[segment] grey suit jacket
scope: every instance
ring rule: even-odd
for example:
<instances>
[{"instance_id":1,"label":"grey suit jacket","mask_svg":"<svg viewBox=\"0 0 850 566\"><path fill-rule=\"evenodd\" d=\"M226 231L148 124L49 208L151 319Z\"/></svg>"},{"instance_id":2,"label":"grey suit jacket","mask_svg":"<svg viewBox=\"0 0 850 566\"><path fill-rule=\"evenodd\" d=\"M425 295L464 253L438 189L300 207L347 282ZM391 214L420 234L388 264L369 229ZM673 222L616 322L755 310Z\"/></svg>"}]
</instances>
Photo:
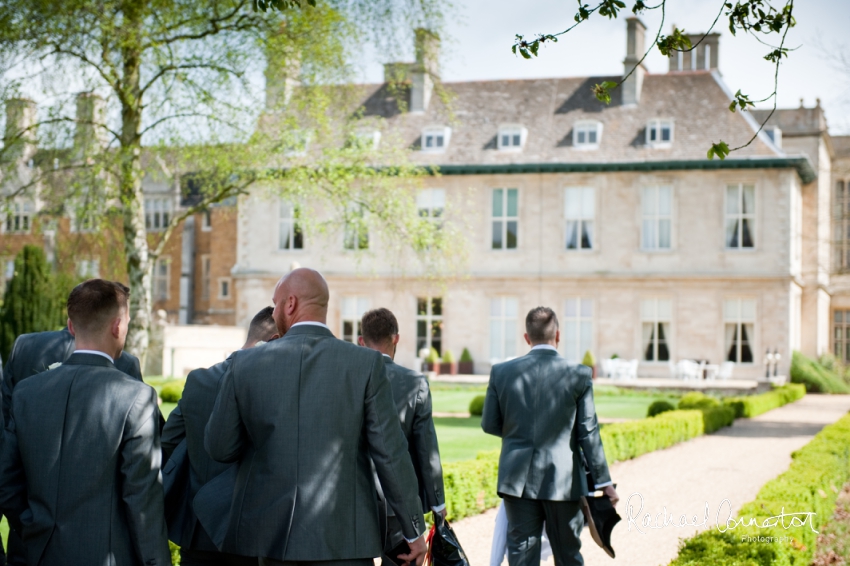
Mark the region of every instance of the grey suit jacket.
<instances>
[{"instance_id":1,"label":"grey suit jacket","mask_svg":"<svg viewBox=\"0 0 850 566\"><path fill-rule=\"evenodd\" d=\"M588 492L587 483L578 447L583 450L595 482L601 484L609 482L610 476L599 432L593 396L591 369L585 366L570 364L553 350L539 349L515 359L492 367L481 424L484 431L502 438L498 477L498 493L527 499L575 501Z\"/></svg>"},{"instance_id":2,"label":"grey suit jacket","mask_svg":"<svg viewBox=\"0 0 850 566\"><path fill-rule=\"evenodd\" d=\"M438 443L432 415L432 403L429 385L425 376L395 363L387 357L383 357L401 427L407 441L408 451L416 473L419 486L419 495L426 512L445 503L443 478Z\"/></svg>"},{"instance_id":3,"label":"grey suit jacket","mask_svg":"<svg viewBox=\"0 0 850 566\"><path fill-rule=\"evenodd\" d=\"M162 444L164 455L169 456L184 438L187 443L187 452L189 463L189 489L186 495L189 502L193 501L200 488L234 464L222 464L210 458L204 447L204 436L205 428L213 409L221 380L231 360L228 359L207 369L196 369L188 374L183 395L177 406L171 413L162 432ZM184 548L207 551L217 551L216 547L199 523L193 511L189 509L190 517L181 533L181 541L175 541Z\"/></svg>"},{"instance_id":4,"label":"grey suit jacket","mask_svg":"<svg viewBox=\"0 0 850 566\"><path fill-rule=\"evenodd\" d=\"M290 561L340 560L377 557L382 552L382 536L370 460L370 455L389 503L399 520L405 537L412 540L424 533L424 520L417 492L417 483L393 401L381 354L338 340L325 327L302 325L291 328L284 337L255 349L235 352L225 373L204 439L210 456L221 462L240 463L229 527L222 550L236 554Z\"/></svg>"},{"instance_id":5,"label":"grey suit jacket","mask_svg":"<svg viewBox=\"0 0 850 566\"><path fill-rule=\"evenodd\" d=\"M26 545L28 564L162 565L171 563L163 516L163 497L160 479L160 443L156 394L153 389L117 370L108 359L94 354L75 354L60 367L27 379L15 388L0 458L0 510L20 521L20 533Z\"/></svg>"},{"instance_id":6,"label":"grey suit jacket","mask_svg":"<svg viewBox=\"0 0 850 566\"><path fill-rule=\"evenodd\" d=\"M21 381L46 370L52 364L58 362L63 363L71 356L75 347L75 340L67 328L59 331L48 331L21 335L16 340L3 372L2 387L2 410L5 424L8 424L8 417L13 391L17 384ZM138 380L142 381L139 359L123 351L121 355L114 364L117 369Z\"/></svg>"}]
</instances>

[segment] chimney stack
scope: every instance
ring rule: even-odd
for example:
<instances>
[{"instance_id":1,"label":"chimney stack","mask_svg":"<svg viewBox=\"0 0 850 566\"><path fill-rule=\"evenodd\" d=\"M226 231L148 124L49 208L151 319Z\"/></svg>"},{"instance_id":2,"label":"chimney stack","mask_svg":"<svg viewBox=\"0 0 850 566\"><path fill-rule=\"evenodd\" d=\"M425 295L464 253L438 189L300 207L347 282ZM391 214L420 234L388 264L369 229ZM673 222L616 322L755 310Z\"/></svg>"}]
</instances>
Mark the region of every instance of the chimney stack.
<instances>
[{"instance_id":1,"label":"chimney stack","mask_svg":"<svg viewBox=\"0 0 850 566\"><path fill-rule=\"evenodd\" d=\"M266 107L268 111L280 110L288 104L296 87L300 84L300 57L291 46L270 46L267 52L267 66L265 71L266 85Z\"/></svg>"},{"instance_id":2,"label":"chimney stack","mask_svg":"<svg viewBox=\"0 0 850 566\"><path fill-rule=\"evenodd\" d=\"M693 50L685 52L671 52L669 59L669 72L686 71L712 71L718 68L720 33L709 33L703 39L703 34L686 34L692 44L697 46Z\"/></svg>"},{"instance_id":3,"label":"chimney stack","mask_svg":"<svg viewBox=\"0 0 850 566\"><path fill-rule=\"evenodd\" d=\"M645 26L637 17L628 17L627 21L627 51L624 63L624 77L634 69L634 71L622 85L622 104L627 105L639 104L643 81L646 70L642 64L638 64L645 52Z\"/></svg>"},{"instance_id":4,"label":"chimney stack","mask_svg":"<svg viewBox=\"0 0 850 566\"><path fill-rule=\"evenodd\" d=\"M427 110L429 105L435 78L439 77L439 63L440 39L433 31L418 27L415 31L415 42L416 62L410 68L411 91L410 112L423 112Z\"/></svg>"},{"instance_id":5,"label":"chimney stack","mask_svg":"<svg viewBox=\"0 0 850 566\"><path fill-rule=\"evenodd\" d=\"M76 95L76 123L74 137L74 152L77 159L81 159L85 157L102 151L107 144L106 131L103 126L105 122L106 112L105 100L94 92L83 92Z\"/></svg>"},{"instance_id":6,"label":"chimney stack","mask_svg":"<svg viewBox=\"0 0 850 566\"><path fill-rule=\"evenodd\" d=\"M35 144L36 134L33 128L36 120L36 105L33 101L22 98L13 98L6 101L6 120L4 136L4 145L7 149L3 160L19 160L28 161L35 152Z\"/></svg>"}]
</instances>

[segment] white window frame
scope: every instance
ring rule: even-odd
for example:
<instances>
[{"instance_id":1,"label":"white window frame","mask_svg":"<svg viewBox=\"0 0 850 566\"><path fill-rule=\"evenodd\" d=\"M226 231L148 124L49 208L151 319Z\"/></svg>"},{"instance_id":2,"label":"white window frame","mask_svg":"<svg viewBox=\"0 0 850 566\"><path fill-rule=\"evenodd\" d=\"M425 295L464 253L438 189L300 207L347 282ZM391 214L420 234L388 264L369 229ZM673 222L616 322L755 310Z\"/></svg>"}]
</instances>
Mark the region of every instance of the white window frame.
<instances>
[{"instance_id":1,"label":"white window frame","mask_svg":"<svg viewBox=\"0 0 850 566\"><path fill-rule=\"evenodd\" d=\"M354 344L358 344L358 337L362 335L361 322L363 315L370 310L370 301L368 297L360 296L342 296L340 311L340 339ZM346 324L350 325L351 332L347 332Z\"/></svg>"},{"instance_id":2,"label":"white window frame","mask_svg":"<svg viewBox=\"0 0 850 566\"><path fill-rule=\"evenodd\" d=\"M208 232L212 231L212 209L209 209L201 211L201 230L204 232Z\"/></svg>"},{"instance_id":3,"label":"white window frame","mask_svg":"<svg viewBox=\"0 0 850 566\"><path fill-rule=\"evenodd\" d=\"M675 125L673 119L660 118L650 120L647 124L645 142L647 146L654 148L668 148L672 146L674 140L675 130ZM666 127L669 131L669 140L662 140L663 131ZM652 139L654 133L656 139Z\"/></svg>"},{"instance_id":4,"label":"white window frame","mask_svg":"<svg viewBox=\"0 0 850 566\"><path fill-rule=\"evenodd\" d=\"M2 225L4 234L27 234L31 233L35 214L35 204L30 200L14 200L5 213L5 217Z\"/></svg>"},{"instance_id":5,"label":"white window frame","mask_svg":"<svg viewBox=\"0 0 850 566\"><path fill-rule=\"evenodd\" d=\"M735 340L734 345L735 349L736 365L754 365L760 361L757 356L756 341L758 305L756 299L751 297L725 297L723 303L723 330L724 334L723 347L723 361L728 361L729 347L726 342L727 326L735 325ZM742 331L744 325L751 325L750 334L747 338L752 360L748 362L738 361L742 359L743 346Z\"/></svg>"},{"instance_id":6,"label":"white window frame","mask_svg":"<svg viewBox=\"0 0 850 566\"><path fill-rule=\"evenodd\" d=\"M217 279L218 283L218 300L230 300L233 295L233 289L232 278L228 277L221 277ZM225 286L227 291L225 294Z\"/></svg>"},{"instance_id":7,"label":"white window frame","mask_svg":"<svg viewBox=\"0 0 850 566\"><path fill-rule=\"evenodd\" d=\"M433 222L441 223L445 212L446 202L446 191L442 188L426 188L419 191L417 195L417 210L420 217L428 219Z\"/></svg>"},{"instance_id":8,"label":"white window frame","mask_svg":"<svg viewBox=\"0 0 850 566\"><path fill-rule=\"evenodd\" d=\"M592 251L596 246L596 224L595 220L596 202L596 193L594 187L565 187L564 192L564 249L569 252ZM572 248L568 247L571 233L570 227L571 223L576 223L577 237L577 247ZM589 224L590 246L584 247L583 235ZM570 203L572 198L579 198L578 210L571 210Z\"/></svg>"},{"instance_id":9,"label":"white window frame","mask_svg":"<svg viewBox=\"0 0 850 566\"><path fill-rule=\"evenodd\" d=\"M362 128L356 130L352 133L351 140L354 144L365 149L369 149L374 150L379 148L382 136L381 130L376 129Z\"/></svg>"},{"instance_id":10,"label":"white window frame","mask_svg":"<svg viewBox=\"0 0 850 566\"><path fill-rule=\"evenodd\" d=\"M100 263L99 259L94 259L88 258L86 259L81 259L76 261L76 272L79 277L86 279L99 278L100 276Z\"/></svg>"},{"instance_id":11,"label":"white window frame","mask_svg":"<svg viewBox=\"0 0 850 566\"><path fill-rule=\"evenodd\" d=\"M171 220L173 212L173 199L168 196L145 196L144 200L145 208L145 224L147 232L160 232L165 230L168 226Z\"/></svg>"},{"instance_id":12,"label":"white window frame","mask_svg":"<svg viewBox=\"0 0 850 566\"><path fill-rule=\"evenodd\" d=\"M673 190L671 186L659 186L643 187L641 191L641 250L648 252L664 252L673 250ZM661 192L665 190L668 194L669 209L666 214L661 211ZM666 221L667 227L667 247L662 247L661 242L661 231ZM646 210L649 201L654 201L651 212ZM647 224L652 225L652 234L648 233Z\"/></svg>"},{"instance_id":13,"label":"white window frame","mask_svg":"<svg viewBox=\"0 0 850 566\"><path fill-rule=\"evenodd\" d=\"M673 325L673 303L671 299L662 297L650 297L641 299L640 306L640 330L641 334L640 347L640 355L641 363L656 364L665 364L674 359L672 343ZM653 359L646 359L646 349L644 324L652 324L652 337ZM667 349L667 360L660 360L660 347L661 341L658 335L659 325L666 323L666 334L663 341Z\"/></svg>"},{"instance_id":14,"label":"white window frame","mask_svg":"<svg viewBox=\"0 0 850 566\"><path fill-rule=\"evenodd\" d=\"M518 309L518 297L500 296L490 298L490 362L494 364L517 357L518 353L518 326L519 322ZM498 328L499 335L498 340L494 333L494 328ZM495 309L499 312L494 314ZM513 315L509 314L512 309Z\"/></svg>"},{"instance_id":15,"label":"white window frame","mask_svg":"<svg viewBox=\"0 0 850 566\"><path fill-rule=\"evenodd\" d=\"M603 134L603 125L600 121L586 120L575 122L573 129L573 146L577 149L589 150L598 149L601 143L601 138ZM591 137L591 133L595 133L596 140L593 142L589 141ZM585 138L582 141L582 132Z\"/></svg>"},{"instance_id":16,"label":"white window frame","mask_svg":"<svg viewBox=\"0 0 850 566\"><path fill-rule=\"evenodd\" d=\"M491 190L490 209L491 214L490 251L503 251L518 250L520 247L520 190L517 188L495 188ZM516 210L514 215L509 214L508 206L510 201L509 196L511 191L514 191L516 195ZM508 225L513 223L515 228L515 244L512 248L508 244ZM497 216L495 208L497 191L502 191L501 196L501 215ZM497 230L499 231L500 243L500 247L495 247L495 237Z\"/></svg>"},{"instance_id":17,"label":"white window frame","mask_svg":"<svg viewBox=\"0 0 850 566\"><path fill-rule=\"evenodd\" d=\"M171 259L168 256L157 258L153 268L152 280L153 302L170 300ZM165 267L165 275L160 273L163 264ZM161 292L164 286L164 293Z\"/></svg>"},{"instance_id":18,"label":"white window frame","mask_svg":"<svg viewBox=\"0 0 850 566\"><path fill-rule=\"evenodd\" d=\"M724 246L727 251L751 251L756 250L758 245L757 230L758 194L755 183L749 183L742 182L738 183L727 183L724 188L724 212L723 235ZM727 236L728 226L730 220L734 220L739 223L738 236L738 245L730 247ZM744 188L752 188L752 197L753 211L748 213L743 212L744 192ZM729 213L729 189L736 186L738 212L734 213ZM744 220L749 220L750 235L752 246L743 246L743 226Z\"/></svg>"},{"instance_id":19,"label":"white window frame","mask_svg":"<svg viewBox=\"0 0 850 566\"><path fill-rule=\"evenodd\" d=\"M300 216L299 206L284 200L280 200L278 206L278 216L277 220L278 226L277 250L283 252L290 252L304 250L304 231L299 220ZM288 245L283 247L283 237L286 232ZM300 245L298 245L297 237L300 233ZM289 211L284 215L285 207Z\"/></svg>"},{"instance_id":20,"label":"white window frame","mask_svg":"<svg viewBox=\"0 0 850 566\"><path fill-rule=\"evenodd\" d=\"M347 251L360 251L369 249L370 241L370 233L368 225L365 221L366 211L362 208L358 207L354 207L349 211L349 215L357 218L356 222L346 221L343 230L343 249Z\"/></svg>"},{"instance_id":21,"label":"white window frame","mask_svg":"<svg viewBox=\"0 0 850 566\"><path fill-rule=\"evenodd\" d=\"M417 340L417 357L423 348L428 349L435 346L440 356L444 351L444 331L443 327L445 302L443 298L429 295L427 296L418 296L416 300L416 326L414 334ZM440 327L440 335L437 342L433 339L433 335L431 331L435 324ZM440 314L434 314L434 302L439 300L440 308ZM425 334L420 337L419 328L421 322L425 322ZM424 301L426 308L424 313L420 313L419 303ZM425 341L420 345L421 340Z\"/></svg>"},{"instance_id":22,"label":"white window frame","mask_svg":"<svg viewBox=\"0 0 850 566\"><path fill-rule=\"evenodd\" d=\"M528 129L520 125L510 124L504 124L499 127L497 138L497 146L500 151L522 151L525 145L527 139Z\"/></svg>"},{"instance_id":23,"label":"white window frame","mask_svg":"<svg viewBox=\"0 0 850 566\"><path fill-rule=\"evenodd\" d=\"M423 129L421 135L421 151L428 153L444 153L450 144L452 129L447 126L431 126ZM442 142L439 141L442 137Z\"/></svg>"},{"instance_id":24,"label":"white window frame","mask_svg":"<svg viewBox=\"0 0 850 566\"><path fill-rule=\"evenodd\" d=\"M595 344L594 314L595 306L593 299L585 296L572 296L565 299L561 334L564 351L564 357L569 361L575 363L582 363L586 351L594 352ZM589 337L585 336L582 330L589 327ZM572 352L570 341L574 342ZM575 336L575 340L571 340L571 336Z\"/></svg>"}]
</instances>

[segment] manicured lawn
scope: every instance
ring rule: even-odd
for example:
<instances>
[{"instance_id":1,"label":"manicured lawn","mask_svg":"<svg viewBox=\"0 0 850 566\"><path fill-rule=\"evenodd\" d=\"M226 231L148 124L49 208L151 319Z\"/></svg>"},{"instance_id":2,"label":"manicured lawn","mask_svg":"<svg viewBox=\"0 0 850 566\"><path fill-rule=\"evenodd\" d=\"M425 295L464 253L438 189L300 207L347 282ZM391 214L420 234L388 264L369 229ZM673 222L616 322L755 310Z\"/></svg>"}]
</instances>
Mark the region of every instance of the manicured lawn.
<instances>
[{"instance_id":1,"label":"manicured lawn","mask_svg":"<svg viewBox=\"0 0 850 566\"><path fill-rule=\"evenodd\" d=\"M163 402L160 406L160 410L164 418L167 419L172 410L177 407L177 403L167 403Z\"/></svg>"},{"instance_id":2,"label":"manicured lawn","mask_svg":"<svg viewBox=\"0 0 850 566\"><path fill-rule=\"evenodd\" d=\"M667 400L676 406L677 398L658 393L629 392L602 390L594 397L599 418L615 418L636 419L645 418L647 409L652 402L661 399ZM469 403L474 397L485 393L485 388L472 389L437 389L432 391L433 412L460 413L468 412Z\"/></svg>"},{"instance_id":3,"label":"manicured lawn","mask_svg":"<svg viewBox=\"0 0 850 566\"><path fill-rule=\"evenodd\" d=\"M455 418L434 418L442 462L446 462L472 459L481 451L494 450L501 448L501 439L484 433L480 427L481 417Z\"/></svg>"}]
</instances>

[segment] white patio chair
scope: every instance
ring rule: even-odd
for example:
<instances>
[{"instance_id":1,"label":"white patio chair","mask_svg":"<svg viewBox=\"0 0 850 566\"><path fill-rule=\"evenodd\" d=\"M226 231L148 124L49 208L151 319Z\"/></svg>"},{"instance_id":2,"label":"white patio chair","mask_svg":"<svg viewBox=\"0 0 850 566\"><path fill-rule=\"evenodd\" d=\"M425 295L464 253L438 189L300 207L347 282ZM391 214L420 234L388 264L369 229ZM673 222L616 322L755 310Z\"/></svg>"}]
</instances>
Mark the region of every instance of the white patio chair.
<instances>
[{"instance_id":1,"label":"white patio chair","mask_svg":"<svg viewBox=\"0 0 850 566\"><path fill-rule=\"evenodd\" d=\"M639 364L639 360L633 359L628 362L627 367L627 379L633 380L637 380L637 373Z\"/></svg>"},{"instance_id":2,"label":"white patio chair","mask_svg":"<svg viewBox=\"0 0 850 566\"><path fill-rule=\"evenodd\" d=\"M719 370L718 374L718 378L722 380L726 380L731 378L734 370L735 363L727 361L722 363Z\"/></svg>"},{"instance_id":3,"label":"white patio chair","mask_svg":"<svg viewBox=\"0 0 850 566\"><path fill-rule=\"evenodd\" d=\"M600 361L601 371L602 377L611 378L613 373L612 370L612 361L615 360L608 359L604 359Z\"/></svg>"}]
</instances>

